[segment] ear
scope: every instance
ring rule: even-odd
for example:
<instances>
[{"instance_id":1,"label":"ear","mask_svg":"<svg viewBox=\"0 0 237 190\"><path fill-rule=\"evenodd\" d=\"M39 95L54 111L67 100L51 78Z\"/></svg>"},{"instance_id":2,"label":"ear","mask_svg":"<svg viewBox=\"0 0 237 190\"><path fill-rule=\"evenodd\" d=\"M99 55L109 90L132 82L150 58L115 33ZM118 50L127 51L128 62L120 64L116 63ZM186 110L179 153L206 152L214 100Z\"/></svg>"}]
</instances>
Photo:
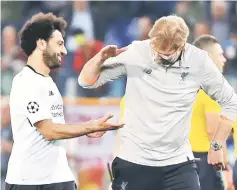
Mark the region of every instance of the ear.
<instances>
[{"instance_id":1,"label":"ear","mask_svg":"<svg viewBox=\"0 0 237 190\"><path fill-rule=\"evenodd\" d=\"M40 39L38 40L37 40L36 44L38 49L42 50L40 51L45 51L47 47L47 42L45 40L41 39Z\"/></svg>"}]
</instances>

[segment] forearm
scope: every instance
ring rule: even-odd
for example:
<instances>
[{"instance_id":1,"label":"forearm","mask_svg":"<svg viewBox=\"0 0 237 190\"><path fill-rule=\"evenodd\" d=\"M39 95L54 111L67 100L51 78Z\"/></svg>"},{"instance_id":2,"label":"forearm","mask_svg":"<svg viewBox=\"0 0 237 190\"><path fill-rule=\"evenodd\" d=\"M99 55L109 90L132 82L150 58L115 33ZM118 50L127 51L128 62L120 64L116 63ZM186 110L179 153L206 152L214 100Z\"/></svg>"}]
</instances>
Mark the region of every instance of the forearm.
<instances>
[{"instance_id":1,"label":"forearm","mask_svg":"<svg viewBox=\"0 0 237 190\"><path fill-rule=\"evenodd\" d=\"M58 124L53 127L53 128L51 136L52 140L64 139L68 139L78 137L89 134L90 133L94 132L91 127L87 124L69 125L70 124L62 125Z\"/></svg>"},{"instance_id":2,"label":"forearm","mask_svg":"<svg viewBox=\"0 0 237 190\"><path fill-rule=\"evenodd\" d=\"M36 124L36 126L38 130L47 140L52 141L50 140L68 139L77 137L89 134L90 133L95 132L95 131L90 123L90 122L79 124L71 124L73 125L67 124L55 124L48 120L44 120L46 121L42 121Z\"/></svg>"},{"instance_id":3,"label":"forearm","mask_svg":"<svg viewBox=\"0 0 237 190\"><path fill-rule=\"evenodd\" d=\"M83 74L80 75L78 79L78 84L84 88L96 88L105 84L110 81L112 81L122 77L123 76L127 74L126 68L125 65L124 65L120 63L112 63L114 64L105 65L101 66L100 71L98 78L97 77L93 82L91 77L89 81L88 78L83 77Z\"/></svg>"},{"instance_id":4,"label":"forearm","mask_svg":"<svg viewBox=\"0 0 237 190\"><path fill-rule=\"evenodd\" d=\"M208 138L210 142L214 139L215 133L210 134L212 133L208 133Z\"/></svg>"},{"instance_id":5,"label":"forearm","mask_svg":"<svg viewBox=\"0 0 237 190\"><path fill-rule=\"evenodd\" d=\"M214 100L218 102L222 109L220 115L224 116L230 120L235 121L237 116L237 95L234 90L233 88L224 77L207 54L205 52L205 59L207 59L203 61L206 63L202 65L205 67L202 67L200 75L201 75L200 80L201 78L201 88Z\"/></svg>"},{"instance_id":6,"label":"forearm","mask_svg":"<svg viewBox=\"0 0 237 190\"><path fill-rule=\"evenodd\" d=\"M213 141L219 142L223 145L225 144L228 137L233 127L234 122L230 120L226 119L220 119L219 123L218 124L216 132L214 136Z\"/></svg>"},{"instance_id":7,"label":"forearm","mask_svg":"<svg viewBox=\"0 0 237 190\"><path fill-rule=\"evenodd\" d=\"M99 53L86 63L80 74L78 78L78 84L84 88L96 88L103 85L108 82L119 78L127 74L127 70L125 66L127 64L128 60L131 60L131 53L128 49L128 48L121 49L117 49L117 47L115 46L106 46L106 47L102 49Z\"/></svg>"},{"instance_id":8,"label":"forearm","mask_svg":"<svg viewBox=\"0 0 237 190\"><path fill-rule=\"evenodd\" d=\"M212 141L215 135L217 128L218 125L220 120L220 114L216 113L207 112L205 113L206 119L206 127L209 140Z\"/></svg>"},{"instance_id":9,"label":"forearm","mask_svg":"<svg viewBox=\"0 0 237 190\"><path fill-rule=\"evenodd\" d=\"M102 66L104 61L101 58L100 53L98 53L98 54L88 61L84 66L81 72L79 77L79 81L84 82L82 83L87 83L88 85L92 85L96 82L100 75L100 71L101 67Z\"/></svg>"}]
</instances>

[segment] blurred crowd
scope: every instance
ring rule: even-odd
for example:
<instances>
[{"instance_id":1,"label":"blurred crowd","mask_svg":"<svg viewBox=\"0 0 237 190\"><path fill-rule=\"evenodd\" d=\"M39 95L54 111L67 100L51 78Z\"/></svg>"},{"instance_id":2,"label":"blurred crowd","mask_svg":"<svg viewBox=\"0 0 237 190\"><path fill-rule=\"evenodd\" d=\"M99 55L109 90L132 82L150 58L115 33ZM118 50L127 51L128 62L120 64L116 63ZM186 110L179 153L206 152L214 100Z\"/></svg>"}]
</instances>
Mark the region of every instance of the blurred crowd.
<instances>
[{"instance_id":1,"label":"blurred crowd","mask_svg":"<svg viewBox=\"0 0 237 190\"><path fill-rule=\"evenodd\" d=\"M114 97L118 98L123 96L126 83L126 77L94 90L89 90L80 88L77 83L77 78L84 64L100 50L104 46L110 44L114 44L120 47L126 46L134 40L142 40L148 38L148 33L154 21L162 16L174 13L183 17L190 27L191 33L189 40L190 44L197 37L203 34L212 34L220 41L225 51L227 62L224 74L230 76L230 81L235 81L237 70L237 6L235 1L230 2L222 1L118 1L39 1L29 1L25 2L2 2L2 54L1 58L2 76L2 80L1 91L2 95L8 95L11 88L11 82L14 75L23 67L26 62L26 57L21 53L17 37L17 33L27 19L34 14L40 12L52 12L57 15L64 17L68 24L65 40L68 53L64 60L63 67L52 72L51 74L59 89L63 96L88 97Z\"/></svg>"},{"instance_id":2,"label":"blurred crowd","mask_svg":"<svg viewBox=\"0 0 237 190\"><path fill-rule=\"evenodd\" d=\"M19 72L25 65L27 58L20 49L19 42L17 34L24 22L34 14L40 12L51 12L58 16L62 16L67 21L68 25L66 33L65 42L68 53L64 58L62 68L52 71L51 76L57 85L62 95L69 97L105 97L118 98L122 97L125 91L126 82L126 78L115 81L93 90L82 89L77 82L77 78L85 63L97 53L106 45L111 44L115 44L120 48L128 45L134 40L143 40L148 38L148 34L155 20L163 16L171 14L176 14L183 17L190 28L191 32L189 43L202 34L211 34L217 38L223 47L227 62L225 68L224 74L237 92L237 1L143 1L83 1L26 1L22 2L14 1L5 1L1 2L2 6L1 15L1 29L2 33L1 50L1 96L8 96L10 92L12 80L15 74ZM9 108L3 101L1 106L2 120L1 141L2 151L1 168L2 180L6 172L7 161L11 151L12 140L10 124L9 113Z\"/></svg>"}]
</instances>

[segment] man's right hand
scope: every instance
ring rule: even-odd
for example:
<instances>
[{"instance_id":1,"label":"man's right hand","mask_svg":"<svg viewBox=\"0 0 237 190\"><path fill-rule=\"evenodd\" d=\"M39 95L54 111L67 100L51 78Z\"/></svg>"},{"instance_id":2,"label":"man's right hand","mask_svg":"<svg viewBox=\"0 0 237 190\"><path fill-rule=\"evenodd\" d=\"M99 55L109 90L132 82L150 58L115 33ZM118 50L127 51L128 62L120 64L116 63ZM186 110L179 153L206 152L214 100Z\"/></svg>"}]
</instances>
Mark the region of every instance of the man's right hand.
<instances>
[{"instance_id":1,"label":"man's right hand","mask_svg":"<svg viewBox=\"0 0 237 190\"><path fill-rule=\"evenodd\" d=\"M103 131L114 130L121 128L125 125L121 123L112 123L107 121L113 117L114 116L110 114L110 115L105 116L96 120L89 121L89 123L90 123L92 127L92 131L95 132Z\"/></svg>"},{"instance_id":2,"label":"man's right hand","mask_svg":"<svg viewBox=\"0 0 237 190\"><path fill-rule=\"evenodd\" d=\"M102 49L101 48L100 54L100 58L102 62L103 62L109 58L112 57L114 57L127 50L128 48L129 47L124 47L120 49L118 49L116 45L109 45L107 46Z\"/></svg>"}]
</instances>

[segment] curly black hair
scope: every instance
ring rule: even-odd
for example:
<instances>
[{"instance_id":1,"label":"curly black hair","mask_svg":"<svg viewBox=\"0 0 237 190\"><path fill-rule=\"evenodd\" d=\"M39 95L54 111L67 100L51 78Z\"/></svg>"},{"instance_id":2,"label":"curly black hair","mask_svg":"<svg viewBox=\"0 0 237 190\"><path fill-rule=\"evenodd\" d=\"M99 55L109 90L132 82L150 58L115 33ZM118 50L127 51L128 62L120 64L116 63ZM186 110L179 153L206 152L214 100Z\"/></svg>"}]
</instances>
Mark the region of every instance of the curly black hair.
<instances>
[{"instance_id":1,"label":"curly black hair","mask_svg":"<svg viewBox=\"0 0 237 190\"><path fill-rule=\"evenodd\" d=\"M67 26L67 22L61 17L57 17L51 13L43 14L45 13L39 13L34 15L28 20L26 22L22 28L19 33L20 43L21 41L21 47L24 53L28 56L32 54L36 47L36 44L37 40L42 39L46 41L48 41L54 31L57 30L61 32L64 38L65 34L65 29Z\"/></svg>"}]
</instances>

